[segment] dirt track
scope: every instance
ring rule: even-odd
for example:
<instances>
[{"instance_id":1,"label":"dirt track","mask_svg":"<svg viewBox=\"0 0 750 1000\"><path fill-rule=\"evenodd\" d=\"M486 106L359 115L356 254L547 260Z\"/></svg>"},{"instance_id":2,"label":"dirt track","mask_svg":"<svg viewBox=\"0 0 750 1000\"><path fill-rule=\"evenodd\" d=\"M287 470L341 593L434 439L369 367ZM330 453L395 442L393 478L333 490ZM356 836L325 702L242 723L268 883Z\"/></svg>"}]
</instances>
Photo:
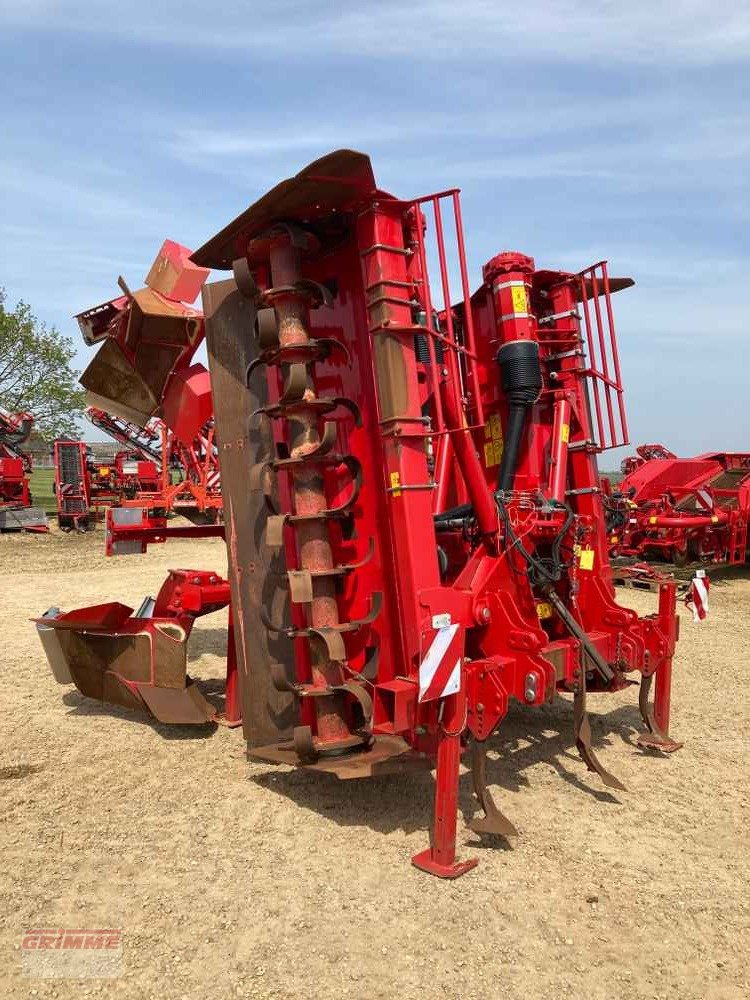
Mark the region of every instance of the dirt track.
<instances>
[{"instance_id":1,"label":"dirt track","mask_svg":"<svg viewBox=\"0 0 750 1000\"><path fill-rule=\"evenodd\" d=\"M452 884L429 878L410 866L409 856L426 846L432 792L430 775L346 783L245 762L240 732L175 730L94 702L54 683L29 618L54 604L67 608L116 598L132 605L157 589L168 567L226 570L222 542L174 542L139 557L105 560L100 532L94 536L0 537L2 656L0 771L0 950L0 995L7 997L179 997L524 998L739 1000L750 995L750 869L749 717L750 579L741 576L713 586L711 620L695 627L683 611L673 704L673 732L687 744L672 758L649 757L633 746L638 723L636 690L590 700L594 736L604 762L630 789L613 797L585 769L571 746L571 705L563 703L536 713L514 711L494 743L501 758L490 766L495 793L522 834L513 848L484 847L460 824L460 850L481 857L478 869ZM124 931L124 974L117 980L33 980L21 976L20 935L31 926L118 927ZM191 671L215 694L221 674L225 619L219 615L200 621L191 643ZM622 600L643 611L652 607L652 595L623 592ZM463 776L461 805L468 815L472 809L469 776Z\"/></svg>"}]
</instances>

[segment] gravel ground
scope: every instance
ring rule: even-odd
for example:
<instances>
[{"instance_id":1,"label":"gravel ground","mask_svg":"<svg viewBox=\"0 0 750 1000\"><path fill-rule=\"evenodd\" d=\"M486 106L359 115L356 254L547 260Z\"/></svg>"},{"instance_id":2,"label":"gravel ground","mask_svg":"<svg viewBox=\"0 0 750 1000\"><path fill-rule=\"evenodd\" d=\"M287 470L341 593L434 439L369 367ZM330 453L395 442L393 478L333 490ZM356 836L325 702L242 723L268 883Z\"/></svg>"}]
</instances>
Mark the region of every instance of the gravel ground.
<instances>
[{"instance_id":1,"label":"gravel ground","mask_svg":"<svg viewBox=\"0 0 750 1000\"><path fill-rule=\"evenodd\" d=\"M3 997L264 998L524 998L740 1000L749 996L750 853L748 768L750 580L741 574L713 585L711 619L697 627L683 610L675 678L672 731L686 746L672 757L648 756L633 745L638 723L636 690L590 698L594 736L603 762L627 784L628 793L610 794L583 766L572 747L570 702L532 712L515 710L501 728L489 770L494 793L521 833L513 848L483 845L460 823L459 851L480 856L479 868L452 884L429 878L408 864L411 855L426 846L432 794L430 774L349 782L246 762L240 731L170 729L128 712L100 705L54 683L29 618L55 603L65 609L116 598L134 606L157 589L169 567L226 570L223 542L173 542L138 557L105 560L101 534L67 537L54 532L46 537L0 537L2 656L0 771L0 992ZM122 975L114 979L64 980L23 976L20 945L24 929L39 927L118 927L123 933ZM222 676L225 615L201 619L191 641L191 671L211 693ZM653 596L625 591L620 599L641 611L652 609ZM463 774L460 807L472 811L469 774Z\"/></svg>"}]
</instances>

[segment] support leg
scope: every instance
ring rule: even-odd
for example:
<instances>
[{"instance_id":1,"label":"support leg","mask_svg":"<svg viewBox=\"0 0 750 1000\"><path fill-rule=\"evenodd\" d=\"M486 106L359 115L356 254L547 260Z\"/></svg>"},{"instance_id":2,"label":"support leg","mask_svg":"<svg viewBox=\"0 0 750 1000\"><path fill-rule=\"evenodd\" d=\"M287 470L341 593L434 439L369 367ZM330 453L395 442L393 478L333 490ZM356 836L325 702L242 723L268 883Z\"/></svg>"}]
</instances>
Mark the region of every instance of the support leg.
<instances>
[{"instance_id":1,"label":"support leg","mask_svg":"<svg viewBox=\"0 0 750 1000\"><path fill-rule=\"evenodd\" d=\"M443 703L443 717L437 753L436 786L434 809L434 825L431 847L412 858L412 863L423 871L448 879L456 878L475 867L478 862L475 857L459 863L455 857L460 756L460 735L464 722L465 692L463 688L458 694L446 698Z\"/></svg>"},{"instance_id":2,"label":"support leg","mask_svg":"<svg viewBox=\"0 0 750 1000\"><path fill-rule=\"evenodd\" d=\"M242 723L241 699L239 688L232 609L230 603L227 643L226 682L225 693L225 711L221 716L217 716L217 721L231 728L239 727Z\"/></svg>"}]
</instances>

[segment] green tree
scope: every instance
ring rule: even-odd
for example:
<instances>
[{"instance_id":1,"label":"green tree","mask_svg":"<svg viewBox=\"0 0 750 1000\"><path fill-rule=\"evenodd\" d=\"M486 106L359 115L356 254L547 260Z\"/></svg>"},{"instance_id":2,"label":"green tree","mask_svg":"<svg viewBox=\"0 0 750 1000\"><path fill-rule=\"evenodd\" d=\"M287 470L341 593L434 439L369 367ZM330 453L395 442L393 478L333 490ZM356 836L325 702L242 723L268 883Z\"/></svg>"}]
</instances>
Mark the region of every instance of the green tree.
<instances>
[{"instance_id":1,"label":"green tree","mask_svg":"<svg viewBox=\"0 0 750 1000\"><path fill-rule=\"evenodd\" d=\"M26 303L20 301L12 311L5 308L6 298L4 289L0 288L0 405L11 412L22 410L32 413L35 419L35 430L48 441L61 436L79 437L80 433L77 422L85 405L85 394L78 384L79 373L71 365L75 355L74 343L53 327L49 328L35 317Z\"/></svg>"}]
</instances>

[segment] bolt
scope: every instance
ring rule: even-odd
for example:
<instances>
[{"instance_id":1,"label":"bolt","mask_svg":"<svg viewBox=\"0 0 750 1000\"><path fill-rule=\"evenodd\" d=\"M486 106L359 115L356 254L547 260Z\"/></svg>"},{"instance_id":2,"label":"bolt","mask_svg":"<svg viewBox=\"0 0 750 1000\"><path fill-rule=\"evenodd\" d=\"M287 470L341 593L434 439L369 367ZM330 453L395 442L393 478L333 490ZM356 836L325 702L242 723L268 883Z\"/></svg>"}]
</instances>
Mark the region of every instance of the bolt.
<instances>
[{"instance_id":1,"label":"bolt","mask_svg":"<svg viewBox=\"0 0 750 1000\"><path fill-rule=\"evenodd\" d=\"M490 620L491 614L489 607L484 606L481 613L483 620L488 621Z\"/></svg>"},{"instance_id":2,"label":"bolt","mask_svg":"<svg viewBox=\"0 0 750 1000\"><path fill-rule=\"evenodd\" d=\"M529 672L525 678L525 684L524 697L527 702L532 703L536 700L537 694L538 676L533 672Z\"/></svg>"}]
</instances>

